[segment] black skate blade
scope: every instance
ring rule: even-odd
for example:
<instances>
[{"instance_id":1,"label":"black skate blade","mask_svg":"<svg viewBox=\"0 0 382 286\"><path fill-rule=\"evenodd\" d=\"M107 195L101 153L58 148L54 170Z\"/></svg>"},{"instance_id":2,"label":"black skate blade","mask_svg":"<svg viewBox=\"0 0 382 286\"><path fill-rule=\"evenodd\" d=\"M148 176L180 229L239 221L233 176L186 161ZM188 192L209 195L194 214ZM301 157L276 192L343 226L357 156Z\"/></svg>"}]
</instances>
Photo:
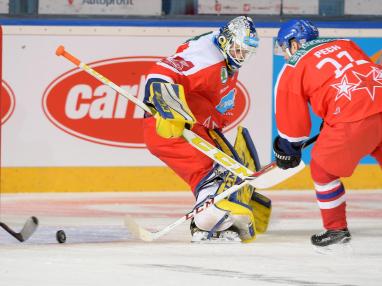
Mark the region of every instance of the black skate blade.
<instances>
[{"instance_id":1,"label":"black skate blade","mask_svg":"<svg viewBox=\"0 0 382 286\"><path fill-rule=\"evenodd\" d=\"M326 255L350 255L354 253L353 248L349 238L345 236L342 241L335 244L333 244L326 246L317 246L313 245L315 252L319 254Z\"/></svg>"}]
</instances>

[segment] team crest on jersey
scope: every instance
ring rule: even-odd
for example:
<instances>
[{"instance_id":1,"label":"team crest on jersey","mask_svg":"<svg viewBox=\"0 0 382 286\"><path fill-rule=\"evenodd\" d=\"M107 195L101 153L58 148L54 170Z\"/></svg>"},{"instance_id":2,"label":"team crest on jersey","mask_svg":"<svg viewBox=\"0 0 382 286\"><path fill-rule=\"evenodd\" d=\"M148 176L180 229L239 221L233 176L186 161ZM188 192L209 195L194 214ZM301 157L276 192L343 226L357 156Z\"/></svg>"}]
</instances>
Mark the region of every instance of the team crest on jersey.
<instances>
[{"instance_id":1,"label":"team crest on jersey","mask_svg":"<svg viewBox=\"0 0 382 286\"><path fill-rule=\"evenodd\" d=\"M372 101L374 101L378 88L382 88L382 80L381 76L382 70L381 70L373 66L367 74L362 74L353 70L352 72L355 82L351 82L345 74L342 78L341 82L330 85L337 90L337 95L336 93L335 101L339 100L340 98L344 97L351 101L353 93L362 90L367 92L370 97Z\"/></svg>"},{"instance_id":2,"label":"team crest on jersey","mask_svg":"<svg viewBox=\"0 0 382 286\"><path fill-rule=\"evenodd\" d=\"M221 81L224 85L227 81L228 79L228 72L226 67L225 66L221 68Z\"/></svg>"},{"instance_id":3,"label":"team crest on jersey","mask_svg":"<svg viewBox=\"0 0 382 286\"><path fill-rule=\"evenodd\" d=\"M177 70L183 72L187 71L194 67L193 63L182 58L183 57L177 56L175 57L170 57L166 58L161 61L162 62L168 65L173 67Z\"/></svg>"},{"instance_id":4,"label":"team crest on jersey","mask_svg":"<svg viewBox=\"0 0 382 286\"><path fill-rule=\"evenodd\" d=\"M220 102L216 107L217 110L222 114L224 114L229 110L233 109L235 105L235 101L236 89L232 89L223 97L222 98Z\"/></svg>"}]
</instances>

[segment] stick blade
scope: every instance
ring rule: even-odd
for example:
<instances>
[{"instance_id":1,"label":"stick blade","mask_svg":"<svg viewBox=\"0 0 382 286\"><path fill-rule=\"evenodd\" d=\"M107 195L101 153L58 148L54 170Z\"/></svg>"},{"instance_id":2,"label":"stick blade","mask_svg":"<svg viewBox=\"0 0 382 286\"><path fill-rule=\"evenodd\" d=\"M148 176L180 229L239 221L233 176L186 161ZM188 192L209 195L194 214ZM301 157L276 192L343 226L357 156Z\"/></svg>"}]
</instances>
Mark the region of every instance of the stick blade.
<instances>
[{"instance_id":1,"label":"stick blade","mask_svg":"<svg viewBox=\"0 0 382 286\"><path fill-rule=\"evenodd\" d=\"M300 164L296 167L285 170L280 168L275 165L274 165L263 173L250 182L250 186L251 185L258 189L264 189L272 187L282 182L296 174L305 168L305 163L301 160Z\"/></svg>"},{"instance_id":2,"label":"stick blade","mask_svg":"<svg viewBox=\"0 0 382 286\"><path fill-rule=\"evenodd\" d=\"M155 240L154 234L139 226L131 216L127 215L126 214L124 221L124 223L129 232L133 234L133 236L140 239L144 241L150 242L154 240Z\"/></svg>"},{"instance_id":3,"label":"stick blade","mask_svg":"<svg viewBox=\"0 0 382 286\"><path fill-rule=\"evenodd\" d=\"M28 218L19 234L19 240L22 242L28 240L33 234L36 230L39 224L38 218L33 216L29 218Z\"/></svg>"}]
</instances>

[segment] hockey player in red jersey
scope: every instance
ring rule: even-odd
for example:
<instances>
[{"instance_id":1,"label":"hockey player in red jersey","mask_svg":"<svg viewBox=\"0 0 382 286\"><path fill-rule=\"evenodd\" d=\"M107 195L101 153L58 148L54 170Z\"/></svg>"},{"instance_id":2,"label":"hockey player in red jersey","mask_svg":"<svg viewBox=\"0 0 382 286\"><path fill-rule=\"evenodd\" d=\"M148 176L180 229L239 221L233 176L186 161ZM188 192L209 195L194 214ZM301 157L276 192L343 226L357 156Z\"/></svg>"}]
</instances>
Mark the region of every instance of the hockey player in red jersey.
<instances>
[{"instance_id":1,"label":"hockey player in red jersey","mask_svg":"<svg viewBox=\"0 0 382 286\"><path fill-rule=\"evenodd\" d=\"M223 191L237 182L237 177L217 165L209 158L193 147L181 137L184 128L188 128L212 144L237 157L236 152L220 132L227 124L229 117L229 110L233 108L235 103L236 86L239 69L255 51L258 46L258 39L255 27L251 18L242 16L232 20L217 31L204 34L193 38L180 45L174 55L165 58L155 64L147 77L145 96L145 103L155 110L155 116L145 115L144 126L144 139L148 149L171 168L189 185L195 196L197 205L207 198ZM230 241L252 241L255 237L254 216L251 205L253 189L248 188L221 202L201 213L196 215L191 225L192 241L202 241L214 239ZM244 141L250 145L248 133L244 132ZM270 209L270 201L266 203L267 213ZM261 228L260 222L257 228Z\"/></svg>"},{"instance_id":2,"label":"hockey player in red jersey","mask_svg":"<svg viewBox=\"0 0 382 286\"><path fill-rule=\"evenodd\" d=\"M375 158L382 167L382 68L372 62L369 58L353 41L346 39L330 39L318 38L318 29L308 20L291 20L282 25L278 33L277 44L286 59L286 63L279 75L275 88L275 113L279 136L274 141L274 152L278 166L285 169L295 167L301 161L301 146L304 139L308 138L311 130L311 121L309 111L309 104L314 113L323 119L322 129L311 154L311 173L325 231L311 237L312 244L321 247L350 241L351 237L346 220L345 188L339 178L351 176L361 158L370 154Z\"/></svg>"}]
</instances>

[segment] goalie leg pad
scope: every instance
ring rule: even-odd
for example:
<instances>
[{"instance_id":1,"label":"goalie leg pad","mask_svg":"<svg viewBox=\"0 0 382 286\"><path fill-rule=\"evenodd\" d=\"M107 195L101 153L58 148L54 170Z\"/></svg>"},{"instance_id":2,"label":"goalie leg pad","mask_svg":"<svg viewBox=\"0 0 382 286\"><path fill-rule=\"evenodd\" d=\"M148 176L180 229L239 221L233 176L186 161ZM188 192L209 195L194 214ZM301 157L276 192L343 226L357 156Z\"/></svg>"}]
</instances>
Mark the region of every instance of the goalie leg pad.
<instances>
[{"instance_id":1,"label":"goalie leg pad","mask_svg":"<svg viewBox=\"0 0 382 286\"><path fill-rule=\"evenodd\" d=\"M252 208L255 221L256 231L257 233L261 234L266 232L269 224L271 213L272 208L271 204L271 200L265 196L255 191L254 191L250 200L249 204Z\"/></svg>"},{"instance_id":2,"label":"goalie leg pad","mask_svg":"<svg viewBox=\"0 0 382 286\"><path fill-rule=\"evenodd\" d=\"M249 201L251 197L252 189L244 187L239 190L228 197L228 198L217 203L216 206L221 209L226 211L230 214L229 218L233 221L232 225L239 231L239 236L243 242L249 242L255 240L256 236L255 229L255 222L253 214L253 210L251 206L249 206ZM232 173L227 171L225 174L224 183L223 181L216 193L219 194L234 185L234 184L238 184L240 179Z\"/></svg>"},{"instance_id":3,"label":"goalie leg pad","mask_svg":"<svg viewBox=\"0 0 382 286\"><path fill-rule=\"evenodd\" d=\"M267 229L269 222L271 211L271 200L265 196L255 192L253 186L247 185L226 199L216 204L210 211L206 210L204 215L200 214L195 220L196 225L202 229L210 231L213 227L218 230L227 229L227 227L234 227L238 230L240 238L245 242L253 241L256 237L256 233L264 233ZM223 134L216 130L209 131L211 137L222 151L244 164L254 171L261 169L256 149L247 129L239 126L234 148L228 141ZM199 187L199 191L204 190L208 185L216 184L209 192L207 195L218 194L235 184L239 183L240 179L236 176L228 171L224 171L224 175L221 171L219 175L210 177L202 182ZM229 216L221 222L226 212L229 212ZM207 196L203 195L203 199ZM221 170L224 168L218 167ZM217 191L213 192L214 188Z\"/></svg>"},{"instance_id":4,"label":"goalie leg pad","mask_svg":"<svg viewBox=\"0 0 382 286\"><path fill-rule=\"evenodd\" d=\"M209 232L212 231L221 231L227 229L232 226L233 222L230 218L225 218L227 212L213 205L207 209L202 212L195 214L194 218L194 222L198 229ZM211 188L207 188L199 192L197 200L195 207L196 207L204 203L204 201L215 194L216 190L216 186Z\"/></svg>"},{"instance_id":5,"label":"goalie leg pad","mask_svg":"<svg viewBox=\"0 0 382 286\"><path fill-rule=\"evenodd\" d=\"M247 129L243 127L239 126L238 128L237 135L235 142L234 148L244 165L250 169L254 171L258 171L261 167L257 152L255 146L249 133ZM248 192L251 196L249 203L253 210L253 214L255 221L256 233L263 233L267 230L270 218L271 212L271 200L267 197L255 191L252 186L249 185L246 187L251 188L252 192Z\"/></svg>"},{"instance_id":6,"label":"goalie leg pad","mask_svg":"<svg viewBox=\"0 0 382 286\"><path fill-rule=\"evenodd\" d=\"M235 141L234 148L243 164L247 166L250 170L255 171L259 171L261 168L260 162L258 156L257 151L248 130L245 128L241 126L239 126L237 131L237 135Z\"/></svg>"},{"instance_id":7,"label":"goalie leg pad","mask_svg":"<svg viewBox=\"0 0 382 286\"><path fill-rule=\"evenodd\" d=\"M241 189L228 198L221 201L202 212L195 215L194 220L197 227L202 230L208 231L212 233L221 232L229 229L236 230L240 238L243 242L248 242L255 239L254 222L254 218L252 213L252 209L248 204L251 197L250 195L244 193L249 190ZM204 200L210 196L214 196L219 194L239 181L237 177L220 166L216 165L213 171L199 185L197 189L197 205L202 204Z\"/></svg>"},{"instance_id":8,"label":"goalie leg pad","mask_svg":"<svg viewBox=\"0 0 382 286\"><path fill-rule=\"evenodd\" d=\"M234 146L231 145L221 132L214 130L209 132L211 137L218 146L220 146L221 150L254 171L258 171L261 167L256 148L250 135L248 130L240 125L238 128ZM254 225L257 233L263 233L267 230L270 219L271 211L271 200L265 196L255 192L253 186L247 185L240 191L230 197L230 201L238 201L247 202L246 204L250 206L253 210L253 216L255 221ZM239 199L235 199L234 196L239 196Z\"/></svg>"}]
</instances>

